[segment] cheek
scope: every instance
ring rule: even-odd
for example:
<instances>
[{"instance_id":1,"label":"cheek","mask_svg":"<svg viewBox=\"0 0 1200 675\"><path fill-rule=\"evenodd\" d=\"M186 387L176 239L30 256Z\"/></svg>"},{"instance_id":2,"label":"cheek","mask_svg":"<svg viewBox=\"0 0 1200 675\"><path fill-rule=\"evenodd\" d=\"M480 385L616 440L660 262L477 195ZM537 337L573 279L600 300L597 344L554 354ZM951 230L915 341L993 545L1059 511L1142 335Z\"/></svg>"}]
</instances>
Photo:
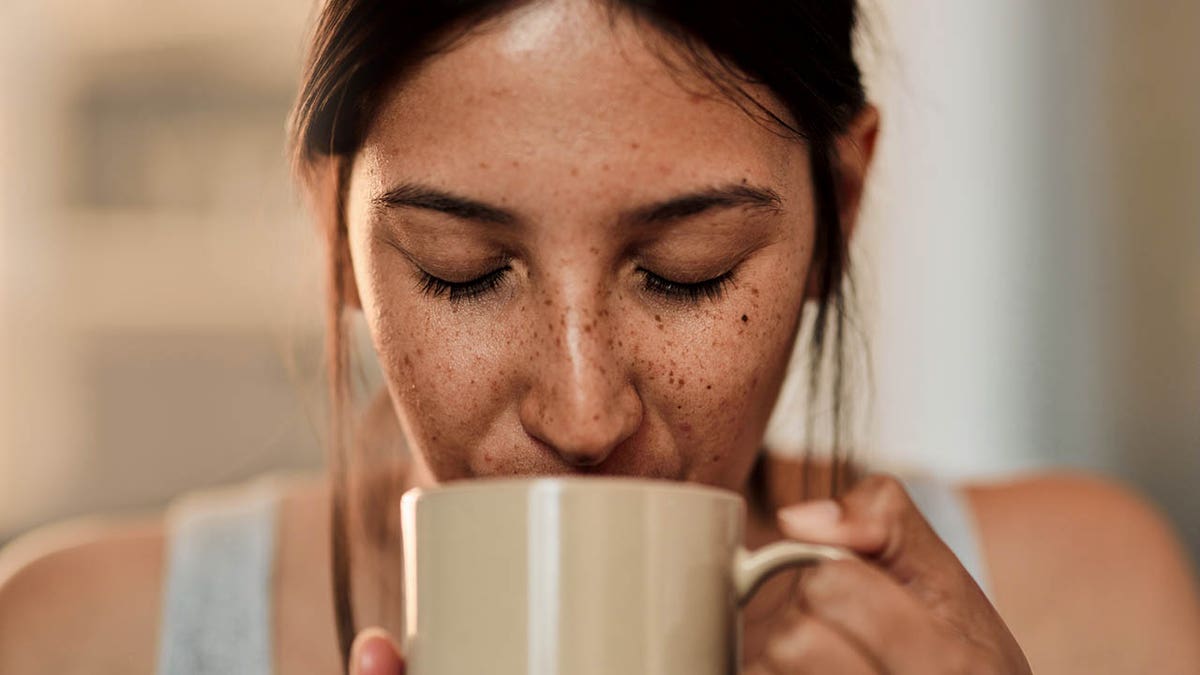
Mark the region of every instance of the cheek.
<instances>
[{"instance_id":1,"label":"cheek","mask_svg":"<svg viewBox=\"0 0 1200 675\"><path fill-rule=\"evenodd\" d=\"M760 283L746 283L735 297L705 315L703 325L680 330L660 329L656 348L647 349L648 354L659 353L659 358L647 358L642 396L653 401L672 440L687 463L689 476L699 481L719 484L738 481L757 453L790 357L801 305L801 289L780 288L778 282L767 292L760 291Z\"/></svg>"},{"instance_id":2,"label":"cheek","mask_svg":"<svg viewBox=\"0 0 1200 675\"><path fill-rule=\"evenodd\" d=\"M512 355L523 352L523 338L507 324L483 319L467 309L435 308L433 304L408 292L406 297L398 293L390 297L386 306L368 317L372 338L394 400L399 404L401 420L413 450L421 453L439 478L465 475L468 451L503 428L495 423L503 417L517 395Z\"/></svg>"},{"instance_id":3,"label":"cheek","mask_svg":"<svg viewBox=\"0 0 1200 675\"><path fill-rule=\"evenodd\" d=\"M606 318L617 336L612 356L627 369L645 409L644 428L631 449L636 456L651 444L675 449L687 479L734 487L757 453L790 353L802 297L802 281L795 282L797 261L775 258L742 281L710 309L652 313L628 295L613 300ZM550 310L518 300L501 313L420 297L399 272L374 270L364 276L363 301L372 338L412 449L421 453L439 480L470 476L472 452L481 447L526 447L518 410L529 383L545 374L538 368L564 351L555 340L561 333Z\"/></svg>"}]
</instances>

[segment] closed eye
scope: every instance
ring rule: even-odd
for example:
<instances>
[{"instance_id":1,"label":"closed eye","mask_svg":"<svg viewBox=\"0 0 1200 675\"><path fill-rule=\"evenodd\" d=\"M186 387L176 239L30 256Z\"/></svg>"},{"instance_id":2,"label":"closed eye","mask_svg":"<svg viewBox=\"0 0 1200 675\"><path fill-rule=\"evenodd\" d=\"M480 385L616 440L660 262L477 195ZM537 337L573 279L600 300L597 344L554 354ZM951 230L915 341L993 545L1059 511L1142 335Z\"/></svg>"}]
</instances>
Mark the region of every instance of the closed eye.
<instances>
[{"instance_id":1,"label":"closed eye","mask_svg":"<svg viewBox=\"0 0 1200 675\"><path fill-rule=\"evenodd\" d=\"M668 300L680 302L697 303L703 300L714 301L719 300L732 282L733 269L717 277L699 282L682 282L671 280L644 269L638 269L643 277L643 284L647 290Z\"/></svg>"},{"instance_id":2,"label":"closed eye","mask_svg":"<svg viewBox=\"0 0 1200 675\"><path fill-rule=\"evenodd\" d=\"M511 270L511 266L506 265L475 279L463 282L453 282L438 278L422 270L419 285L422 292L431 297L445 297L452 302L458 302L477 299L501 286L507 274Z\"/></svg>"}]
</instances>

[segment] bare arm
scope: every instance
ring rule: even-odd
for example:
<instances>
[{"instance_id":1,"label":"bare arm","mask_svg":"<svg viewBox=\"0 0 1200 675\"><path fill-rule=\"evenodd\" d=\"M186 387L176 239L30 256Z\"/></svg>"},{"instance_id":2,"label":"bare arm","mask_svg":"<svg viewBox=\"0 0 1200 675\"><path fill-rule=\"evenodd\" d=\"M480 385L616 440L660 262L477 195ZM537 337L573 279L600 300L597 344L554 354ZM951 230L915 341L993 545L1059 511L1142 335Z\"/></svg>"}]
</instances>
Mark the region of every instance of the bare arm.
<instances>
[{"instance_id":1,"label":"bare arm","mask_svg":"<svg viewBox=\"0 0 1200 675\"><path fill-rule=\"evenodd\" d=\"M77 523L38 532L18 540L0 552L0 673L53 674L154 672L164 534L159 521L119 524Z\"/></svg>"},{"instance_id":2,"label":"bare arm","mask_svg":"<svg viewBox=\"0 0 1200 675\"><path fill-rule=\"evenodd\" d=\"M1052 476L1003 485L974 488L968 491L980 524L994 587L995 603L1031 662L1034 672L1048 675L1078 673L1149 673L1185 675L1200 672L1200 603L1192 568L1174 533L1155 509L1130 491L1103 480L1070 476Z\"/></svg>"}]
</instances>

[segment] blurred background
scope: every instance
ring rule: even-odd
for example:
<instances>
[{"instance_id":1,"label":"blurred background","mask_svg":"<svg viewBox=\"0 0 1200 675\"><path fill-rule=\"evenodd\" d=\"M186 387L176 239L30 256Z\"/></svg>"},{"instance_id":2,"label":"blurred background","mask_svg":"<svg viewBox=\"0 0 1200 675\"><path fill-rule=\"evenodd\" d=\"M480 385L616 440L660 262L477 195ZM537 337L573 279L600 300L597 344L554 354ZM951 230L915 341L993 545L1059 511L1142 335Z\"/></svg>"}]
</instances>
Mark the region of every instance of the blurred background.
<instances>
[{"instance_id":1,"label":"blurred background","mask_svg":"<svg viewBox=\"0 0 1200 675\"><path fill-rule=\"evenodd\" d=\"M861 55L885 122L878 166L855 251L863 303L855 326L869 344L874 397L865 398L861 443L870 462L955 477L996 477L1045 468L1083 469L1119 478L1149 496L1168 514L1196 558L1200 555L1200 204L1200 4L1189 0L1004 0L871 0ZM153 511L177 493L277 470L319 470L322 461L321 288L318 240L288 179L283 123L295 90L303 35L313 10L308 0L158 0L7 0L0 4L0 543L46 522L84 514ZM795 396L784 396L771 433L778 447L794 447L804 431Z\"/></svg>"}]
</instances>

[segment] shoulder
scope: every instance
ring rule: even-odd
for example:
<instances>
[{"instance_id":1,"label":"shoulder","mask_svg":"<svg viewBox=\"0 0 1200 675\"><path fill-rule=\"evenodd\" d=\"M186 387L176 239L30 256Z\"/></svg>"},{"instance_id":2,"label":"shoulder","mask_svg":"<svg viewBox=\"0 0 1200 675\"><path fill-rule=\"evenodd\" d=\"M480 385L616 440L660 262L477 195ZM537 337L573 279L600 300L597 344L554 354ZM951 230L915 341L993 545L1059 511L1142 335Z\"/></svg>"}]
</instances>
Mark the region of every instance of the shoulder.
<instances>
[{"instance_id":1,"label":"shoulder","mask_svg":"<svg viewBox=\"0 0 1200 675\"><path fill-rule=\"evenodd\" d=\"M0 672L61 673L153 672L163 559L164 529L160 518L133 521L77 521L28 533L0 551Z\"/></svg>"},{"instance_id":2,"label":"shoulder","mask_svg":"<svg viewBox=\"0 0 1200 675\"><path fill-rule=\"evenodd\" d=\"M1160 513L1143 498L1120 484L1100 478L1066 473L1033 476L1007 482L963 486L978 522L997 607L1026 651L1036 672L1134 672L1191 673L1200 667L1200 604L1191 567L1175 534Z\"/></svg>"}]
</instances>

